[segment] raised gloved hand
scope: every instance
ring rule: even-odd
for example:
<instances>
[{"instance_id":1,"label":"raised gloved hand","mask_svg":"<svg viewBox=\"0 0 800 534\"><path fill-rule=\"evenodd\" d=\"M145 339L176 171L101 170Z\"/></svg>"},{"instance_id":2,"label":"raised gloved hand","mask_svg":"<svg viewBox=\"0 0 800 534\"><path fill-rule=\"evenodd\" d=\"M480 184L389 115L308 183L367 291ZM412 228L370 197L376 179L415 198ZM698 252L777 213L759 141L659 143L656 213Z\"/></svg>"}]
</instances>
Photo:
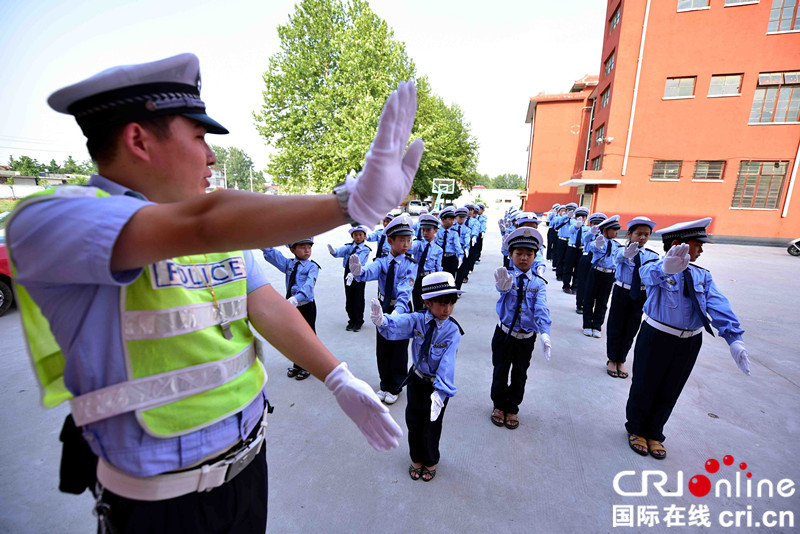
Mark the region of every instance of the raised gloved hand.
<instances>
[{"instance_id":1,"label":"raised gloved hand","mask_svg":"<svg viewBox=\"0 0 800 534\"><path fill-rule=\"evenodd\" d=\"M349 370L346 363L342 362L328 374L324 382L327 388L332 391L342 409L358 427L364 435L371 446L378 450L389 450L398 447L398 440L402 435L402 430L392 418L387 407L383 405L371 387L364 381L356 378Z\"/></svg>"},{"instance_id":2,"label":"raised gloved hand","mask_svg":"<svg viewBox=\"0 0 800 534\"><path fill-rule=\"evenodd\" d=\"M599 227L596 225L595 225L591 227L590 233L593 235L598 235L600 231Z\"/></svg>"},{"instance_id":3,"label":"raised gloved hand","mask_svg":"<svg viewBox=\"0 0 800 534\"><path fill-rule=\"evenodd\" d=\"M623 256L628 259L634 258L638 252L639 248L637 243L631 243L626 246L623 252Z\"/></svg>"},{"instance_id":4,"label":"raised gloved hand","mask_svg":"<svg viewBox=\"0 0 800 534\"><path fill-rule=\"evenodd\" d=\"M329 252L332 256L335 255L336 250L335 249L331 244L328 244L327 247Z\"/></svg>"},{"instance_id":5,"label":"raised gloved hand","mask_svg":"<svg viewBox=\"0 0 800 534\"><path fill-rule=\"evenodd\" d=\"M504 267L498 267L495 271L494 276L496 281L496 285L498 290L504 292L510 290L512 286L513 282L513 275Z\"/></svg>"},{"instance_id":6,"label":"raised gloved hand","mask_svg":"<svg viewBox=\"0 0 800 534\"><path fill-rule=\"evenodd\" d=\"M430 421L433 422L437 420L439 416L444 405L444 401L441 395L438 390L434 390L431 396L431 400Z\"/></svg>"},{"instance_id":7,"label":"raised gloved hand","mask_svg":"<svg viewBox=\"0 0 800 534\"><path fill-rule=\"evenodd\" d=\"M729 347L731 355L739 368L743 373L749 376L751 374L749 364L748 353L743 342L738 340L732 343Z\"/></svg>"},{"instance_id":8,"label":"raised gloved hand","mask_svg":"<svg viewBox=\"0 0 800 534\"><path fill-rule=\"evenodd\" d=\"M583 218L579 217L580 218L576 218L576 222L575 224L576 228L580 228L584 225L584 221Z\"/></svg>"},{"instance_id":9,"label":"raised gloved hand","mask_svg":"<svg viewBox=\"0 0 800 534\"><path fill-rule=\"evenodd\" d=\"M598 234L595 239L595 245L600 249L604 248L606 244L606 240L602 234Z\"/></svg>"},{"instance_id":10,"label":"raised gloved hand","mask_svg":"<svg viewBox=\"0 0 800 534\"><path fill-rule=\"evenodd\" d=\"M298 301L296 297L292 296L287 299L289 303L296 307L298 306Z\"/></svg>"},{"instance_id":11,"label":"raised gloved hand","mask_svg":"<svg viewBox=\"0 0 800 534\"><path fill-rule=\"evenodd\" d=\"M666 274L675 274L680 272L687 268L690 261L690 257L688 252L689 248L688 244L684 243L671 247L664 257L662 267L663 272Z\"/></svg>"},{"instance_id":12,"label":"raised gloved hand","mask_svg":"<svg viewBox=\"0 0 800 534\"><path fill-rule=\"evenodd\" d=\"M538 264L536 268L536 272L541 276L543 276L546 271L547 267L545 264Z\"/></svg>"},{"instance_id":13,"label":"raised gloved hand","mask_svg":"<svg viewBox=\"0 0 800 534\"><path fill-rule=\"evenodd\" d=\"M411 81L400 83L398 89L390 94L385 104L379 121L376 135L365 157L365 165L356 177L348 176L345 182L345 186L350 195L348 202L348 210L351 218L363 224L370 225L378 221L390 210L400 204L409 192L424 149L424 142L420 139L416 139L406 148L414 122L417 104L415 84Z\"/></svg>"},{"instance_id":14,"label":"raised gloved hand","mask_svg":"<svg viewBox=\"0 0 800 534\"><path fill-rule=\"evenodd\" d=\"M373 323L377 326L381 326L385 321L381 304L377 299L373 298L370 302L370 318Z\"/></svg>"},{"instance_id":15,"label":"raised gloved hand","mask_svg":"<svg viewBox=\"0 0 800 534\"><path fill-rule=\"evenodd\" d=\"M348 264L350 272L355 276L360 276L362 272L362 268L360 260L356 254L351 254L348 260Z\"/></svg>"},{"instance_id":16,"label":"raised gloved hand","mask_svg":"<svg viewBox=\"0 0 800 534\"><path fill-rule=\"evenodd\" d=\"M543 332L540 336L543 346L543 352L545 357L548 362L551 356L551 348L552 348L550 336Z\"/></svg>"},{"instance_id":17,"label":"raised gloved hand","mask_svg":"<svg viewBox=\"0 0 800 534\"><path fill-rule=\"evenodd\" d=\"M501 232L502 233L504 233L506 228L506 226L505 222L501 219L498 220L498 225Z\"/></svg>"}]
</instances>

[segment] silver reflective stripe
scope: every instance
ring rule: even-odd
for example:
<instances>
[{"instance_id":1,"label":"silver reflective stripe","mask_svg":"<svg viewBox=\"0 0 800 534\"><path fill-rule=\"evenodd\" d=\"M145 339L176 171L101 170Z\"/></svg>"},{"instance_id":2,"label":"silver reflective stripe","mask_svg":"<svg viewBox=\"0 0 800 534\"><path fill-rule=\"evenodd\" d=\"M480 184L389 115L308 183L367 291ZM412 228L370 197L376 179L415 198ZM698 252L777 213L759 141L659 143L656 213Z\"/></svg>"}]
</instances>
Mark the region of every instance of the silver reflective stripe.
<instances>
[{"instance_id":1,"label":"silver reflective stripe","mask_svg":"<svg viewBox=\"0 0 800 534\"><path fill-rule=\"evenodd\" d=\"M229 322L247 317L247 300L246 295L219 301L220 311L217 310L213 303L204 303L160 310L132 311L124 312L121 319L123 336L124 340L158 339L175 336L204 329L213 326L221 324L223 320Z\"/></svg>"},{"instance_id":2,"label":"silver reflective stripe","mask_svg":"<svg viewBox=\"0 0 800 534\"><path fill-rule=\"evenodd\" d=\"M234 380L246 371L255 361L255 350L252 344L243 351L226 359L123 382L81 395L70 400L72 413L77 427L132 411L148 409L164 405L218 387Z\"/></svg>"}]
</instances>

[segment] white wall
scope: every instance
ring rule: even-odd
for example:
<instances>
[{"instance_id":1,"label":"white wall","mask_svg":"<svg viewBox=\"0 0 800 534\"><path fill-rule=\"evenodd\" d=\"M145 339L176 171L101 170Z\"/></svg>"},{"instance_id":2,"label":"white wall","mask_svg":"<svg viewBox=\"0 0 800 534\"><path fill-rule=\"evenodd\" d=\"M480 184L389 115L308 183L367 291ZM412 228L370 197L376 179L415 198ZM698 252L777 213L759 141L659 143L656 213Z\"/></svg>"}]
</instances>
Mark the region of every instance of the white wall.
<instances>
[{"instance_id":1,"label":"white wall","mask_svg":"<svg viewBox=\"0 0 800 534\"><path fill-rule=\"evenodd\" d=\"M37 191L40 191L46 188L42 186L30 185L12 185L0 184L0 199L18 199L29 195Z\"/></svg>"}]
</instances>

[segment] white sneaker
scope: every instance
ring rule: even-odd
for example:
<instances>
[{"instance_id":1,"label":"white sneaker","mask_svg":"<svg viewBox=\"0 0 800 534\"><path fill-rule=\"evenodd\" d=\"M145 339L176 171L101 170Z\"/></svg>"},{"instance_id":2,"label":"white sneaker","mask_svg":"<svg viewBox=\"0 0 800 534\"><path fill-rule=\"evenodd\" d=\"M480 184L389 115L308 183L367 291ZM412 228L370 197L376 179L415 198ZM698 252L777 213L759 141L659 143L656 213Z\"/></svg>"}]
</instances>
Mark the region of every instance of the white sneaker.
<instances>
[{"instance_id":1,"label":"white sneaker","mask_svg":"<svg viewBox=\"0 0 800 534\"><path fill-rule=\"evenodd\" d=\"M583 335L587 336L588 337L592 337L593 335L593 331L592 329L584 328L583 331Z\"/></svg>"},{"instance_id":2,"label":"white sneaker","mask_svg":"<svg viewBox=\"0 0 800 534\"><path fill-rule=\"evenodd\" d=\"M601 336L601 331L599 330L592 330L591 333L592 337L596 338L600 338Z\"/></svg>"},{"instance_id":3,"label":"white sneaker","mask_svg":"<svg viewBox=\"0 0 800 534\"><path fill-rule=\"evenodd\" d=\"M399 395L395 395L387 392L385 393L385 397L383 400L384 403L388 405L394 404L397 400Z\"/></svg>"},{"instance_id":4,"label":"white sneaker","mask_svg":"<svg viewBox=\"0 0 800 534\"><path fill-rule=\"evenodd\" d=\"M376 394L381 401L384 401L385 398L387 394L388 393L382 390L378 390L376 393Z\"/></svg>"}]
</instances>

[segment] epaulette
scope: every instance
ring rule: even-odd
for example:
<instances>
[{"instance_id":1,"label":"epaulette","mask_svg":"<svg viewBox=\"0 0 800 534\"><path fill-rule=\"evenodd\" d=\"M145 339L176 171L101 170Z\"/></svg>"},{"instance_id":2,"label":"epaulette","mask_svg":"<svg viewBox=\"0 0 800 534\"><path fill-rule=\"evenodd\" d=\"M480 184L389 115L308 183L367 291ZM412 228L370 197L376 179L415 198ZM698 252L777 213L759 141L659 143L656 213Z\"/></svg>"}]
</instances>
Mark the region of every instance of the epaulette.
<instances>
[{"instance_id":1,"label":"epaulette","mask_svg":"<svg viewBox=\"0 0 800 534\"><path fill-rule=\"evenodd\" d=\"M316 261L312 260L308 260L310 261L316 265L317 265L317 266L321 271L321 267Z\"/></svg>"},{"instance_id":2,"label":"epaulette","mask_svg":"<svg viewBox=\"0 0 800 534\"><path fill-rule=\"evenodd\" d=\"M548 281L543 277L537 273L535 272L532 273L532 274L537 277L544 281L546 285L547 283L548 285Z\"/></svg>"},{"instance_id":3,"label":"epaulette","mask_svg":"<svg viewBox=\"0 0 800 534\"><path fill-rule=\"evenodd\" d=\"M653 258L655 259L651 259L646 261L641 265L646 265L650 263L655 262L659 260L658 258Z\"/></svg>"},{"instance_id":4,"label":"epaulette","mask_svg":"<svg viewBox=\"0 0 800 534\"><path fill-rule=\"evenodd\" d=\"M417 263L415 259L412 257L414 256L408 253L405 253L406 258L410 260L412 262L416 264Z\"/></svg>"},{"instance_id":5,"label":"epaulette","mask_svg":"<svg viewBox=\"0 0 800 534\"><path fill-rule=\"evenodd\" d=\"M449 321L450 320L456 324L459 329L461 335L463 336L465 333L463 329L460 325L453 317L449 317Z\"/></svg>"},{"instance_id":6,"label":"epaulette","mask_svg":"<svg viewBox=\"0 0 800 534\"><path fill-rule=\"evenodd\" d=\"M690 266L695 267L702 270L709 272L710 272L709 270L705 268L700 266L693 263L690 263Z\"/></svg>"},{"instance_id":7,"label":"epaulette","mask_svg":"<svg viewBox=\"0 0 800 534\"><path fill-rule=\"evenodd\" d=\"M645 251L646 250L652 253L658 255L656 256L660 256L659 253L656 252L651 249L645 247Z\"/></svg>"},{"instance_id":8,"label":"epaulette","mask_svg":"<svg viewBox=\"0 0 800 534\"><path fill-rule=\"evenodd\" d=\"M361 244L371 252L372 250L369 246L364 243Z\"/></svg>"}]
</instances>

